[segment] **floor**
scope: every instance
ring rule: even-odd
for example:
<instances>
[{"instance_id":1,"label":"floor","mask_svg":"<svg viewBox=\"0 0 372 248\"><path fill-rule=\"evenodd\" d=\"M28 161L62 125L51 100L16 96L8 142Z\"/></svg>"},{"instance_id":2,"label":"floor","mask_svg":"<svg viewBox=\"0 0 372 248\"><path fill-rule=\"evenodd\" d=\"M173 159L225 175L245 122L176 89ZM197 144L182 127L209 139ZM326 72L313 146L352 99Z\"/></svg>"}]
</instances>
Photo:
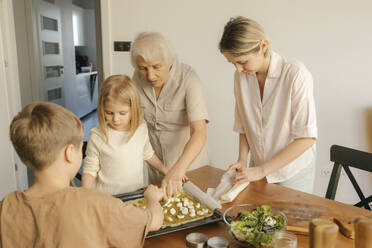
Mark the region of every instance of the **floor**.
<instances>
[{"instance_id":1,"label":"floor","mask_svg":"<svg viewBox=\"0 0 372 248\"><path fill-rule=\"evenodd\" d=\"M98 125L98 120L97 111L95 110L90 113L82 118L81 119L82 122L84 127L84 136L83 141L87 141L89 137L90 133L90 130ZM73 181L74 185L77 186L81 186L81 181L75 178ZM81 167L79 171L80 175L82 174L82 170L84 162L84 160L83 159Z\"/></svg>"},{"instance_id":2,"label":"floor","mask_svg":"<svg viewBox=\"0 0 372 248\"><path fill-rule=\"evenodd\" d=\"M82 118L81 119L82 122L84 126L84 136L83 141L87 141L87 140L89 137L89 133L90 129L94 128L94 127L98 126L98 120L97 111L95 110L90 113Z\"/></svg>"}]
</instances>

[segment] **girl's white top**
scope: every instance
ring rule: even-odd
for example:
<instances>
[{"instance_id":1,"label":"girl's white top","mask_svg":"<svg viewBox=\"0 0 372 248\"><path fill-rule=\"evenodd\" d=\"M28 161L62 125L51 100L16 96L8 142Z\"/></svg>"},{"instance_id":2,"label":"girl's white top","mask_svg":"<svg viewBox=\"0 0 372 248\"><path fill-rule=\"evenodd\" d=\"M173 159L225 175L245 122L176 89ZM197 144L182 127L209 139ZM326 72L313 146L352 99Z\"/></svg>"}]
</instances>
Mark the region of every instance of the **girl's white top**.
<instances>
[{"instance_id":1,"label":"girl's white top","mask_svg":"<svg viewBox=\"0 0 372 248\"><path fill-rule=\"evenodd\" d=\"M117 131L108 127L108 144L105 138L99 127L93 128L90 132L84 165L83 173L89 174L96 178L94 187L99 190L112 195L122 193L134 191L144 186L143 169L143 161L149 159L153 156L154 152L148 138L148 132L146 123L141 123L132 138L127 142L129 132L123 131Z\"/></svg>"},{"instance_id":2,"label":"girl's white top","mask_svg":"<svg viewBox=\"0 0 372 248\"><path fill-rule=\"evenodd\" d=\"M301 62L293 60L288 60L273 51L270 63L267 78L264 87L263 99L261 100L259 86L256 75L248 75L244 73L235 72L235 84L234 91L236 103L235 108L235 116L234 131L241 133L245 133L251 153L251 157L250 166L257 166L268 160L274 155L284 148L295 139L299 138L312 137L317 138L317 132L316 115L313 91L313 80L311 74ZM289 179L311 163L315 154L315 144L299 157L284 167L266 176L268 183L280 182Z\"/></svg>"}]
</instances>

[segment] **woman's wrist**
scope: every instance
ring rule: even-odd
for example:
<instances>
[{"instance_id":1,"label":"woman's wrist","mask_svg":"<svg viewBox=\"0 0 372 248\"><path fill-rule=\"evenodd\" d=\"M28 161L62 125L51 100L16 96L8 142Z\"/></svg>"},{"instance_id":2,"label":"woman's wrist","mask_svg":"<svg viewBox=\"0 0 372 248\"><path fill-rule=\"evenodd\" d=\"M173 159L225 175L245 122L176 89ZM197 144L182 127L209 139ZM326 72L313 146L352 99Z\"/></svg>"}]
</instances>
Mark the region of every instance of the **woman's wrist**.
<instances>
[{"instance_id":1,"label":"woman's wrist","mask_svg":"<svg viewBox=\"0 0 372 248\"><path fill-rule=\"evenodd\" d=\"M187 172L181 169L183 168L179 168L173 167L172 168L168 170L167 175L169 175L172 180L179 180L183 181L182 180L183 175Z\"/></svg>"},{"instance_id":2,"label":"woman's wrist","mask_svg":"<svg viewBox=\"0 0 372 248\"><path fill-rule=\"evenodd\" d=\"M247 165L247 159L241 158L239 158L237 162L238 163L240 163L245 166Z\"/></svg>"},{"instance_id":3,"label":"woman's wrist","mask_svg":"<svg viewBox=\"0 0 372 248\"><path fill-rule=\"evenodd\" d=\"M162 171L161 171L163 175L166 175L168 173L169 169L167 167L163 166Z\"/></svg>"},{"instance_id":4,"label":"woman's wrist","mask_svg":"<svg viewBox=\"0 0 372 248\"><path fill-rule=\"evenodd\" d=\"M271 173L268 171L268 168L266 164L262 164L262 165L256 167L260 169L260 174L263 176L261 177L265 177L269 174Z\"/></svg>"}]
</instances>

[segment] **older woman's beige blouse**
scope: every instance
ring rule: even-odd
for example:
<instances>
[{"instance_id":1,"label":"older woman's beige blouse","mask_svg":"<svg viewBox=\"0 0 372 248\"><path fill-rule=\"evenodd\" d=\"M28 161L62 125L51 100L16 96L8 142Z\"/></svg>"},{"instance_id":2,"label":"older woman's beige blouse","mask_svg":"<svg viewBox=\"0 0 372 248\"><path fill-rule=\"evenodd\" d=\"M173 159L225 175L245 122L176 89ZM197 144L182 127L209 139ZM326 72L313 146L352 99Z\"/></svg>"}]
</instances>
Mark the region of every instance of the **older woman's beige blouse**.
<instances>
[{"instance_id":1,"label":"older woman's beige blouse","mask_svg":"<svg viewBox=\"0 0 372 248\"><path fill-rule=\"evenodd\" d=\"M143 78L137 70L134 72L133 79L139 91L145 119L148 126L150 141L155 153L164 164L168 168L172 167L176 162L183 152L184 148L190 137L190 123L199 120L208 120L207 110L202 92L200 80L196 73L190 66L180 63L176 60L172 66L167 79L157 100L156 99L154 90L150 84ZM189 170L198 168L205 165L210 164L205 146L201 152L189 168ZM149 166L149 179L150 183L158 183L164 177L160 173Z\"/></svg>"}]
</instances>

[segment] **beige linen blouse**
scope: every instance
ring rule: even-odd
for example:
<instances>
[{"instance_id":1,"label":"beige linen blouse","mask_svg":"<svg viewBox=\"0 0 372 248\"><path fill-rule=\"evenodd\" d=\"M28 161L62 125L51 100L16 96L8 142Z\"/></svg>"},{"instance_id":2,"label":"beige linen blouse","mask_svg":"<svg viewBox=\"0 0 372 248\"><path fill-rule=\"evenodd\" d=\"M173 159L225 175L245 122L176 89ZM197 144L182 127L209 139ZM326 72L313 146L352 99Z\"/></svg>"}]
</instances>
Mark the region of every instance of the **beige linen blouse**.
<instances>
[{"instance_id":1,"label":"beige linen blouse","mask_svg":"<svg viewBox=\"0 0 372 248\"><path fill-rule=\"evenodd\" d=\"M250 166L259 165L268 160L274 155L284 148L296 138L304 138L308 137L317 138L317 131L315 107L313 92L313 81L310 73L301 62L288 60L273 51L270 63L262 100L261 102L260 91L257 79L255 75L249 75L236 71L235 76L235 87L234 91L236 103L235 110L235 118L234 131L241 133L245 133L251 153L251 157ZM281 182L287 180L309 165L313 161L315 152L315 144L299 157L284 167L270 174L266 178L269 183Z\"/></svg>"},{"instance_id":2,"label":"beige linen blouse","mask_svg":"<svg viewBox=\"0 0 372 248\"><path fill-rule=\"evenodd\" d=\"M23 247L67 247L90 248L115 247L125 247L138 248L143 247L144 241L152 221L152 216L149 210L135 207L124 203L120 200L98 191L79 187L68 187L41 197L33 197L29 196L23 191L16 191L6 196L0 204L0 246L16 248Z\"/></svg>"},{"instance_id":3,"label":"beige linen blouse","mask_svg":"<svg viewBox=\"0 0 372 248\"><path fill-rule=\"evenodd\" d=\"M196 73L190 66L180 63L176 60L172 66L167 79L163 87L157 100L156 99L153 87L143 78L137 70L134 72L133 79L139 91L145 119L148 126L150 141L155 153L168 169L174 165L183 152L184 148L190 137L190 124L191 122L205 119L208 122L207 110L203 96L200 80ZM208 154L205 146L201 152L189 168L189 170L198 168L205 165L209 164ZM162 180L163 175L149 166L149 179L150 183L157 183Z\"/></svg>"}]
</instances>

